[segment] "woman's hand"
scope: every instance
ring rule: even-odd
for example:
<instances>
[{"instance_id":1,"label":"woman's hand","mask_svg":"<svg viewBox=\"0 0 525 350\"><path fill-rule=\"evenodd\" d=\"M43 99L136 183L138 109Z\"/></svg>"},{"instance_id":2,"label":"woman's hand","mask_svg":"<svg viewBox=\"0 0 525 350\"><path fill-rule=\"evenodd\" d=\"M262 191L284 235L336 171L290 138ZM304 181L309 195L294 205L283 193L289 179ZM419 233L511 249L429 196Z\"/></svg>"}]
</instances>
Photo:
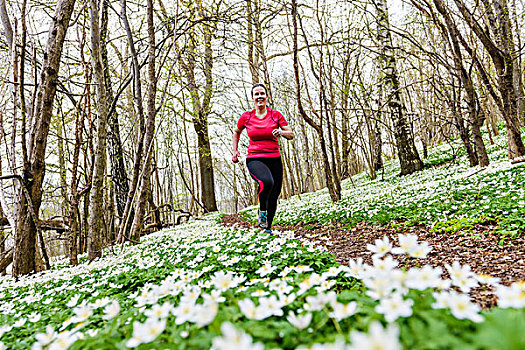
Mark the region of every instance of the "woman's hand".
<instances>
[{"instance_id":1,"label":"woman's hand","mask_svg":"<svg viewBox=\"0 0 525 350\"><path fill-rule=\"evenodd\" d=\"M281 136L289 140L290 140L294 138L294 134L290 127L288 126L283 126L282 129L274 129L272 132L273 136L279 138L277 137L281 137Z\"/></svg>"},{"instance_id":2,"label":"woman's hand","mask_svg":"<svg viewBox=\"0 0 525 350\"><path fill-rule=\"evenodd\" d=\"M233 151L232 161L235 163L239 162L239 159L240 153L237 149L237 151Z\"/></svg>"}]
</instances>

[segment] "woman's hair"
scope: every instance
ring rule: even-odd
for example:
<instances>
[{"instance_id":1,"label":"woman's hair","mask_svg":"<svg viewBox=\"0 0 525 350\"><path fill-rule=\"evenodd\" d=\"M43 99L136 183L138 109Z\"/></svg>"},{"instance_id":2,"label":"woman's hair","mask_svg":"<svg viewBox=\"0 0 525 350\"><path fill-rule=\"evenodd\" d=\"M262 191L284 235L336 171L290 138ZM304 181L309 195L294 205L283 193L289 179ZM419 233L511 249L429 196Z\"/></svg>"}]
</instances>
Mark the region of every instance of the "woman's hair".
<instances>
[{"instance_id":1,"label":"woman's hair","mask_svg":"<svg viewBox=\"0 0 525 350\"><path fill-rule=\"evenodd\" d=\"M267 89L265 85L261 83L257 83L253 85L251 91L251 95L253 98L253 92L256 87L260 87L264 88L266 94L268 94Z\"/></svg>"}]
</instances>

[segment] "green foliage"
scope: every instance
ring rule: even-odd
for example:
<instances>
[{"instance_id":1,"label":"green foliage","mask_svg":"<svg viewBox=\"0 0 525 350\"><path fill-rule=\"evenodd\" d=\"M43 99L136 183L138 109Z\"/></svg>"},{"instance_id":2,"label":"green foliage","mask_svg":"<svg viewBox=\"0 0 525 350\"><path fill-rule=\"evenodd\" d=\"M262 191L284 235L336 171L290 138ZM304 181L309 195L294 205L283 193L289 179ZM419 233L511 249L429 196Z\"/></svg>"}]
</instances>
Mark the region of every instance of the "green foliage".
<instances>
[{"instance_id":1,"label":"green foliage","mask_svg":"<svg viewBox=\"0 0 525 350\"><path fill-rule=\"evenodd\" d=\"M438 222L431 230L432 232L441 233L453 233L455 232L470 233L474 225L479 223L483 223L487 221L486 219L482 218L476 218L472 219L468 218L461 218L459 219L453 219L443 222Z\"/></svg>"},{"instance_id":2,"label":"green foliage","mask_svg":"<svg viewBox=\"0 0 525 350\"><path fill-rule=\"evenodd\" d=\"M477 345L477 349L491 349L520 350L525 349L525 310L505 309L496 309L485 313L486 320L478 327L477 331L469 336L470 340Z\"/></svg>"},{"instance_id":3,"label":"green foliage","mask_svg":"<svg viewBox=\"0 0 525 350\"><path fill-rule=\"evenodd\" d=\"M300 223L307 224L312 223L321 224L340 223L349 227L353 227L360 223L388 225L394 222L409 226L423 224L434 228L434 232L469 232L474 225L489 221L497 226L496 230L504 239L519 237L525 230L525 173L523 165L511 165L507 157L504 147L493 145L487 147L491 163L486 169L469 167L460 141L444 144L429 150L429 157L424 162L429 166L422 171L402 177L398 176L399 172L399 164L394 160L385 166L384 179L371 181L364 173L356 175L352 181L343 182L342 199L337 203L331 202L326 189L310 194L304 194L299 197L293 197L281 204L274 222L287 225ZM501 135L495 140L498 145L505 145L505 135Z\"/></svg>"}]
</instances>

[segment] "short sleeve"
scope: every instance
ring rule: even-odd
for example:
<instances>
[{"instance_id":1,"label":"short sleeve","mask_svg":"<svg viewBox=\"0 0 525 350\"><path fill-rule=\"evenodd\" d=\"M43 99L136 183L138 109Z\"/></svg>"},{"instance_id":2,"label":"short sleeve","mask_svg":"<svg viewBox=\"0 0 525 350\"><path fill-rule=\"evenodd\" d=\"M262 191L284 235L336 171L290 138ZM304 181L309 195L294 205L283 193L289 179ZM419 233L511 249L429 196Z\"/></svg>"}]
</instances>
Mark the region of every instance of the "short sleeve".
<instances>
[{"instance_id":1,"label":"short sleeve","mask_svg":"<svg viewBox=\"0 0 525 350\"><path fill-rule=\"evenodd\" d=\"M280 127L284 126L288 126L288 123L284 117L279 111L278 113L278 124Z\"/></svg>"},{"instance_id":2,"label":"short sleeve","mask_svg":"<svg viewBox=\"0 0 525 350\"><path fill-rule=\"evenodd\" d=\"M243 113L239 119L237 123L237 128L242 131L245 127L246 119L246 113Z\"/></svg>"}]
</instances>

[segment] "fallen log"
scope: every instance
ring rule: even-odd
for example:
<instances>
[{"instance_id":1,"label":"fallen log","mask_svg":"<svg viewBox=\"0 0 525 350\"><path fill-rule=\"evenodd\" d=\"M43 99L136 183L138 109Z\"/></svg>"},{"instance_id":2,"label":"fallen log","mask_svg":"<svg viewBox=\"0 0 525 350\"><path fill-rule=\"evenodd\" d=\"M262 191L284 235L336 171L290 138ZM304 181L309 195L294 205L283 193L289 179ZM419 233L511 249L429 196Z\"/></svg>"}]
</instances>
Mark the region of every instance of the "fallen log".
<instances>
[{"instance_id":1,"label":"fallen log","mask_svg":"<svg viewBox=\"0 0 525 350\"><path fill-rule=\"evenodd\" d=\"M0 271L2 271L4 270L12 263L13 259L13 253L12 249L10 250L4 254L0 260Z\"/></svg>"}]
</instances>

